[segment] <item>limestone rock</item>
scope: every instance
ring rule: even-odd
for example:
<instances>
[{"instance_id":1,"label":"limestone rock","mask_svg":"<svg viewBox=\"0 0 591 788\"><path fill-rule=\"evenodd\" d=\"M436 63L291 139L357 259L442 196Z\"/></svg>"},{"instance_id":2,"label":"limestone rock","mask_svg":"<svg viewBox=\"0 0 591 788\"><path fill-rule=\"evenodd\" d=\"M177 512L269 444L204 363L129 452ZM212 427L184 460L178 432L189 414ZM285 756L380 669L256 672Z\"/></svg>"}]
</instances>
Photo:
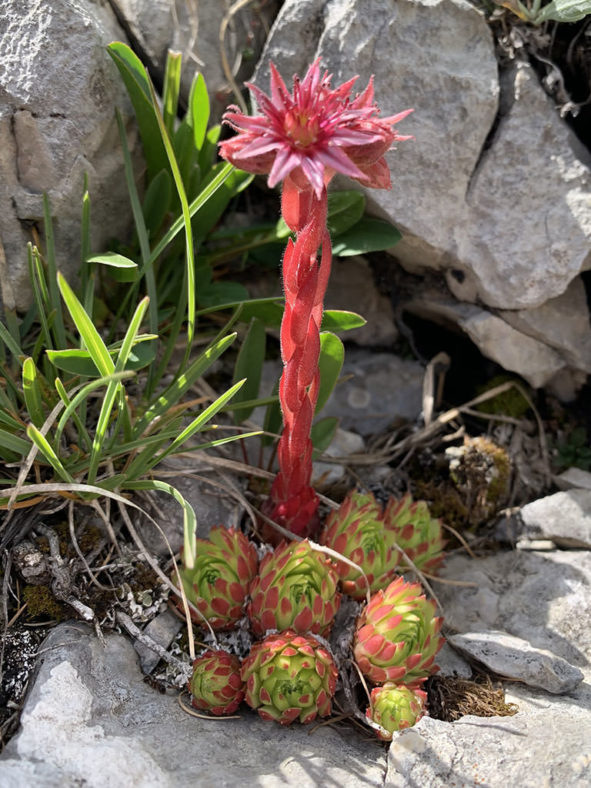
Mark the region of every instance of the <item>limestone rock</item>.
<instances>
[{"instance_id":1,"label":"limestone rock","mask_svg":"<svg viewBox=\"0 0 591 788\"><path fill-rule=\"evenodd\" d=\"M529 713L506 717L483 718L467 716L451 724L425 717L414 727L395 734L389 753L385 788L407 788L412 785L430 788L452 785L473 788L484 785L488 788L505 788L518 785L522 788L537 788L541 786L567 785L571 788L586 788L591 778L591 760L587 743L591 734L588 696L585 708L574 702L552 703L551 707L543 703Z\"/></svg>"},{"instance_id":2,"label":"limestone rock","mask_svg":"<svg viewBox=\"0 0 591 788\"><path fill-rule=\"evenodd\" d=\"M6 271L1 270L2 300L7 308L25 308L30 297L26 243L33 240L31 228L40 225L43 214L42 193L47 192L50 198L55 232L58 267L70 277L80 266L80 223L84 174L88 175L92 207L92 248L97 251L113 236L124 239L130 230L131 214L125 181L121 176L122 158L114 112L116 105L130 118L130 109L123 84L105 49L112 40L124 40L124 35L108 5L90 0L73 3L66 0L22 2L18 0L4 0L0 17L0 239L6 258Z\"/></svg>"},{"instance_id":3,"label":"limestone rock","mask_svg":"<svg viewBox=\"0 0 591 788\"><path fill-rule=\"evenodd\" d=\"M444 584L436 585L436 591L442 603L447 627L460 633L501 630L529 642L533 647L547 650L582 670L587 677L591 676L591 628L587 625L591 617L591 551L564 551L542 552L517 550L500 552L486 558L476 560L465 556L451 556L441 571L442 577L472 583L472 587L454 587Z\"/></svg>"},{"instance_id":4,"label":"limestone rock","mask_svg":"<svg viewBox=\"0 0 591 788\"><path fill-rule=\"evenodd\" d=\"M463 654L476 660L495 673L503 677L517 680L555 694L561 694L573 691L583 681L583 673L577 668L572 666L565 660L544 649L534 648L526 640L498 631L487 631L448 636L448 642Z\"/></svg>"},{"instance_id":5,"label":"limestone rock","mask_svg":"<svg viewBox=\"0 0 591 788\"><path fill-rule=\"evenodd\" d=\"M529 538L549 539L560 547L575 548L585 548L591 551L591 489L570 489L533 501L522 508L520 514L524 527L519 530L520 534Z\"/></svg>"},{"instance_id":6,"label":"limestone rock","mask_svg":"<svg viewBox=\"0 0 591 788\"><path fill-rule=\"evenodd\" d=\"M340 425L343 429L352 430L366 436L383 431L400 419L415 420L422 410L422 386L424 370L418 362L385 353L370 354L360 349L351 349L346 354L342 372L343 382L337 385L322 412L322 416L334 416L340 418Z\"/></svg>"},{"instance_id":7,"label":"limestone rock","mask_svg":"<svg viewBox=\"0 0 591 788\"><path fill-rule=\"evenodd\" d=\"M108 788L133 785L139 788L188 788L197 784L222 786L255 785L270 787L331 784L352 788L360 785L381 786L385 775L384 753L376 743L361 741L357 734L343 735L323 726L310 735L310 727L294 725L286 729L242 709L240 719L211 721L192 717L182 712L175 695L160 695L143 682L132 643L120 635L106 635L105 647L82 625L63 624L53 630L45 643L42 663L23 710L20 733L9 742L0 758L0 782L13 788L85 784L89 788Z\"/></svg>"}]
</instances>

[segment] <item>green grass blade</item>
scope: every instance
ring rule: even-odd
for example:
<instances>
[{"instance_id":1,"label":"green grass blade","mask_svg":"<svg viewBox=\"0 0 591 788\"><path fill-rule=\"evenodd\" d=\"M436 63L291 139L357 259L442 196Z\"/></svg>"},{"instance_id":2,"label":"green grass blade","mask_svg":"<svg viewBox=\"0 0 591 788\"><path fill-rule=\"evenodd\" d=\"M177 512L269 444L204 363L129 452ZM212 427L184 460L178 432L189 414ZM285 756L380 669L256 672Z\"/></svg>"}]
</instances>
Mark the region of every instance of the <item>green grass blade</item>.
<instances>
[{"instance_id":1,"label":"green grass blade","mask_svg":"<svg viewBox=\"0 0 591 788\"><path fill-rule=\"evenodd\" d=\"M166 450L156 457L154 457L146 469L147 470L160 462L166 457L178 451L183 444L192 437L195 433L200 431L229 401L240 389L245 384L245 378L235 384L200 413L178 436L170 445Z\"/></svg>"},{"instance_id":2,"label":"green grass blade","mask_svg":"<svg viewBox=\"0 0 591 788\"><path fill-rule=\"evenodd\" d=\"M66 347L66 336L61 301L59 296L57 278L57 267L56 263L53 227L49 200L47 194L44 194L43 199L44 222L46 245L46 258L48 270L48 284L49 296L52 310L55 310L55 315L53 323L54 336L55 340L54 347L62 348Z\"/></svg>"},{"instance_id":3,"label":"green grass blade","mask_svg":"<svg viewBox=\"0 0 591 788\"><path fill-rule=\"evenodd\" d=\"M42 403L42 397L36 367L32 358L28 357L23 361L22 378L23 392L25 401L25 405L30 419L35 426L40 428L43 424L45 419Z\"/></svg>"},{"instance_id":4,"label":"green grass blade","mask_svg":"<svg viewBox=\"0 0 591 788\"><path fill-rule=\"evenodd\" d=\"M74 480L65 468L57 455L43 434L33 425L27 426L27 435L31 441L35 444L41 453L62 479L67 482L74 482Z\"/></svg>"},{"instance_id":5,"label":"green grass blade","mask_svg":"<svg viewBox=\"0 0 591 788\"><path fill-rule=\"evenodd\" d=\"M148 409L144 415L135 425L134 432L137 438L150 425L153 420L161 416L173 405L177 403L188 389L236 339L237 334L233 333L219 340L209 347L179 376L171 383L159 398Z\"/></svg>"},{"instance_id":6,"label":"green grass blade","mask_svg":"<svg viewBox=\"0 0 591 788\"><path fill-rule=\"evenodd\" d=\"M53 344L47 315L47 311L50 310L49 297L47 286L41 261L37 250L29 243L27 246L27 250L29 273L33 289L33 295L37 309L37 313L41 326L41 335L43 339L43 343L38 347L52 348ZM33 357L37 358L37 352Z\"/></svg>"},{"instance_id":7,"label":"green grass blade","mask_svg":"<svg viewBox=\"0 0 591 788\"><path fill-rule=\"evenodd\" d=\"M189 357L193 342L195 322L195 266L191 217L185 189L172 145L159 109L156 95L151 82L149 82L153 105L160 132L181 204L186 243L185 248L186 262L185 274L187 313L187 345L183 361L180 368L184 367Z\"/></svg>"},{"instance_id":8,"label":"green grass blade","mask_svg":"<svg viewBox=\"0 0 591 788\"><path fill-rule=\"evenodd\" d=\"M0 447L16 454L24 458L28 453L31 447L30 443L14 434L0 428Z\"/></svg>"},{"instance_id":9,"label":"green grass blade","mask_svg":"<svg viewBox=\"0 0 591 788\"><path fill-rule=\"evenodd\" d=\"M104 342L95 327L92 320L87 313L62 274L58 273L57 277L59 288L70 315L96 366L103 377L113 373L115 366Z\"/></svg>"},{"instance_id":10,"label":"green grass blade","mask_svg":"<svg viewBox=\"0 0 591 788\"><path fill-rule=\"evenodd\" d=\"M226 163L219 171L216 175L202 190L189 206L189 214L191 218L203 207L214 193L223 185L234 169L230 163ZM174 222L153 250L147 263L152 264L162 253L183 228L184 224L184 216L181 216Z\"/></svg>"},{"instance_id":11,"label":"green grass blade","mask_svg":"<svg viewBox=\"0 0 591 788\"><path fill-rule=\"evenodd\" d=\"M177 52L168 51L167 56L165 70L163 92L163 119L165 127L170 138L174 132L175 121L177 116L178 100L180 88L182 56L182 54Z\"/></svg>"},{"instance_id":12,"label":"green grass blade","mask_svg":"<svg viewBox=\"0 0 591 788\"><path fill-rule=\"evenodd\" d=\"M172 496L181 506L183 510L183 525L184 539L183 562L185 567L189 569L194 567L196 555L196 537L197 519L193 508L190 503L186 501L180 492L170 484L159 480L140 480L127 482L120 489L133 490L151 490L164 492Z\"/></svg>"},{"instance_id":13,"label":"green grass blade","mask_svg":"<svg viewBox=\"0 0 591 788\"><path fill-rule=\"evenodd\" d=\"M84 424L74 408L72 406L72 402L61 380L56 377L54 384L56 390L65 407L62 417L67 413L63 423L66 424L70 414L77 430L79 442L84 444L85 450L90 452L92 443L89 434ZM63 430L63 426L62 429L57 431L54 442L54 448L57 454L59 451L59 446Z\"/></svg>"},{"instance_id":14,"label":"green grass blade","mask_svg":"<svg viewBox=\"0 0 591 788\"><path fill-rule=\"evenodd\" d=\"M6 346L12 355L15 361L17 361L22 367L22 362L25 355L20 346L15 340L5 325L0 320L0 339Z\"/></svg>"},{"instance_id":15,"label":"green grass blade","mask_svg":"<svg viewBox=\"0 0 591 788\"><path fill-rule=\"evenodd\" d=\"M90 218L90 207L91 209L90 196L88 190L88 179L85 173L84 182L84 190L82 202L81 239L81 273L80 277L81 285L81 291L85 310L89 315L93 315L95 272L94 266L87 263L91 253Z\"/></svg>"},{"instance_id":16,"label":"green grass blade","mask_svg":"<svg viewBox=\"0 0 591 788\"><path fill-rule=\"evenodd\" d=\"M123 392L123 387L120 381L111 380L107 387L101 408L93 441L87 477L88 483L93 484L100 464L103 459L103 449L114 403L118 395ZM115 374L123 371L147 308L149 300L146 296L137 307L125 335L115 366ZM121 406L126 409L127 405L123 397L121 397Z\"/></svg>"},{"instance_id":17,"label":"green grass blade","mask_svg":"<svg viewBox=\"0 0 591 788\"><path fill-rule=\"evenodd\" d=\"M63 412L58 423L56 434L56 443L59 443L62 434L67 422L81 403L86 400L91 392L101 387L106 386L113 381L119 382L129 378L134 377L134 372L126 371L99 378L88 383L78 389L77 392ZM89 448L90 446L90 438L89 440Z\"/></svg>"}]
</instances>

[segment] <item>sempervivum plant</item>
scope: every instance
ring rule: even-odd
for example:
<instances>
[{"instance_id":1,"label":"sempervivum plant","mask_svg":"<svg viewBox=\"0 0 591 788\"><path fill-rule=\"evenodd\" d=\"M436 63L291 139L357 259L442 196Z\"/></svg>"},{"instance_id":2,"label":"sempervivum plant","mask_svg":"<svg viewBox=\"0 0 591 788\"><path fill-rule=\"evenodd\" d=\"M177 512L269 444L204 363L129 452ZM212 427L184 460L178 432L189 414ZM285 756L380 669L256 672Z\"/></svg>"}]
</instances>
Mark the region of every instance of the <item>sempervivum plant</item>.
<instances>
[{"instance_id":1,"label":"sempervivum plant","mask_svg":"<svg viewBox=\"0 0 591 788\"><path fill-rule=\"evenodd\" d=\"M422 681L438 669L434 664L435 656L443 644L443 638L439 635L442 619L435 616L435 602L427 599L421 592L421 585L408 583L401 577L394 581L383 591L378 591L362 611L358 620L354 642L354 657L361 671L374 683L392 681L408 684Z\"/></svg>"},{"instance_id":2,"label":"sempervivum plant","mask_svg":"<svg viewBox=\"0 0 591 788\"><path fill-rule=\"evenodd\" d=\"M261 636L271 629L280 631L290 629L302 634L309 632L326 636L329 632L340 603L340 595L337 589L338 578L331 560L311 547L307 539L300 542L281 543L274 551L263 558L258 574L250 586L251 601L248 607L248 613L254 635Z\"/></svg>"},{"instance_id":3,"label":"sempervivum plant","mask_svg":"<svg viewBox=\"0 0 591 788\"><path fill-rule=\"evenodd\" d=\"M207 650L193 662L193 673L188 686L192 696L192 706L218 716L234 713L244 698L244 684L240 675L240 660L235 656L223 650Z\"/></svg>"},{"instance_id":4,"label":"sempervivum plant","mask_svg":"<svg viewBox=\"0 0 591 788\"><path fill-rule=\"evenodd\" d=\"M322 544L335 550L361 567L365 573L371 594L384 587L396 576L399 552L394 547L386 543L381 508L371 493L365 494L351 491L337 511L332 511L328 517L320 538ZM367 583L362 574L351 566L338 560L336 566L343 592L357 600L363 600L367 592Z\"/></svg>"},{"instance_id":5,"label":"sempervivum plant","mask_svg":"<svg viewBox=\"0 0 591 788\"><path fill-rule=\"evenodd\" d=\"M388 502L383 513L383 520L387 542L394 547L399 546L419 570L426 572L435 572L444 559L443 551L444 545L441 520L431 517L427 503L423 501L413 502L412 496L408 493L399 500L392 497Z\"/></svg>"},{"instance_id":6,"label":"sempervivum plant","mask_svg":"<svg viewBox=\"0 0 591 788\"><path fill-rule=\"evenodd\" d=\"M426 693L416 687L400 685L390 681L382 685L374 688L371 693L370 705L366 711L366 717L380 726L382 730L376 731L379 737L386 741L390 741L394 732L413 726L424 715L427 698Z\"/></svg>"},{"instance_id":7,"label":"sempervivum plant","mask_svg":"<svg viewBox=\"0 0 591 788\"><path fill-rule=\"evenodd\" d=\"M311 635L299 635L292 630L268 636L260 642L254 644L249 655L242 664L241 676L246 685L246 702L264 719L274 720L283 725L288 725L297 720L304 724L310 722L318 716L325 717L331 713L331 701L336 688L337 668L329 652Z\"/></svg>"},{"instance_id":8,"label":"sempervivum plant","mask_svg":"<svg viewBox=\"0 0 591 788\"><path fill-rule=\"evenodd\" d=\"M200 539L196 541L197 554L193 569L182 568L179 573L186 596L205 617L213 629L219 630L230 629L243 616L244 606L250 583L257 572L258 558L255 547L242 532L232 528L228 529L223 526L218 526L211 529L208 540ZM193 615L195 623L202 624L202 620L197 615ZM178 579L175 572L172 579L178 588ZM174 600L176 607L181 608L180 598Z\"/></svg>"}]
</instances>

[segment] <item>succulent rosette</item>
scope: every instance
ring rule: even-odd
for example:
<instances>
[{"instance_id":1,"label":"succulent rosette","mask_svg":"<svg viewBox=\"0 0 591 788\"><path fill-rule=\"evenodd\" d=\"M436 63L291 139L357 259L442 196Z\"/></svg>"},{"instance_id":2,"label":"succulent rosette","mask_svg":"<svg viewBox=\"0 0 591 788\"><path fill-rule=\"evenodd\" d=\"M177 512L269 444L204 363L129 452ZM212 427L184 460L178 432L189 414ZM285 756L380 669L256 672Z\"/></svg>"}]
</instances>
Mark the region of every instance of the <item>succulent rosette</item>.
<instances>
[{"instance_id":1,"label":"succulent rosette","mask_svg":"<svg viewBox=\"0 0 591 788\"><path fill-rule=\"evenodd\" d=\"M340 595L338 591L338 576L330 559L310 546L308 540L281 543L274 552L266 555L261 562L258 574L251 583L250 590L251 601L248 606L248 614L254 636L262 636L269 630L293 630L302 634L309 632L326 636L329 632L340 604Z\"/></svg>"},{"instance_id":2,"label":"succulent rosette","mask_svg":"<svg viewBox=\"0 0 591 788\"><path fill-rule=\"evenodd\" d=\"M427 503L423 501L413 501L412 496L408 493L399 500L392 497L388 502L383 513L383 520L388 546L401 548L420 571L433 573L439 568L444 558L443 552L444 544L441 520L431 517ZM401 560L405 561L404 555Z\"/></svg>"},{"instance_id":3,"label":"succulent rosette","mask_svg":"<svg viewBox=\"0 0 591 788\"><path fill-rule=\"evenodd\" d=\"M218 526L211 529L208 540L196 539L197 550L195 564L193 569L182 568L179 573L182 584L187 597L203 615L214 630L231 629L244 613L244 607L250 584L257 571L258 559L255 547L242 532L232 528L228 529L223 526ZM193 613L193 620L198 624L204 623L197 615ZM182 610L181 600L177 598L174 603L178 609ZM178 578L176 572L171 579L178 586Z\"/></svg>"},{"instance_id":4,"label":"succulent rosette","mask_svg":"<svg viewBox=\"0 0 591 788\"><path fill-rule=\"evenodd\" d=\"M394 581L383 591L378 591L362 611L358 620L354 641L354 657L361 671L374 683L391 681L408 684L421 682L439 669L434 663L435 656L443 644L443 638L439 635L442 619L435 616L435 601L426 599L419 583L408 583L401 577Z\"/></svg>"},{"instance_id":5,"label":"succulent rosette","mask_svg":"<svg viewBox=\"0 0 591 788\"><path fill-rule=\"evenodd\" d=\"M427 698L426 693L418 688L401 685L391 682L386 683L373 689L370 698L370 705L366 711L366 717L381 726L382 730L376 732L378 737L386 741L390 741L394 732L413 726L424 715Z\"/></svg>"},{"instance_id":6,"label":"succulent rosette","mask_svg":"<svg viewBox=\"0 0 591 788\"><path fill-rule=\"evenodd\" d=\"M338 510L330 512L320 538L320 542L341 554L361 567L365 573L371 594L384 587L396 576L396 570L399 560L399 552L391 545L387 544L382 519L382 509L371 493L366 494L351 492L345 499ZM357 600L365 599L368 588L365 578L360 572L344 562L336 561L336 567L343 592Z\"/></svg>"},{"instance_id":7,"label":"succulent rosette","mask_svg":"<svg viewBox=\"0 0 591 788\"><path fill-rule=\"evenodd\" d=\"M329 652L312 635L300 635L291 630L268 636L253 646L249 655L243 662L241 676L246 685L246 701L263 719L274 720L283 725L288 725L297 720L304 724L310 722L318 716L325 717L331 713L331 701L336 688L337 668Z\"/></svg>"},{"instance_id":8,"label":"succulent rosette","mask_svg":"<svg viewBox=\"0 0 591 788\"><path fill-rule=\"evenodd\" d=\"M188 686L192 696L192 706L217 716L231 714L235 712L244 698L244 685L240 673L241 666L239 658L223 650L207 650L193 662L193 673Z\"/></svg>"}]
</instances>

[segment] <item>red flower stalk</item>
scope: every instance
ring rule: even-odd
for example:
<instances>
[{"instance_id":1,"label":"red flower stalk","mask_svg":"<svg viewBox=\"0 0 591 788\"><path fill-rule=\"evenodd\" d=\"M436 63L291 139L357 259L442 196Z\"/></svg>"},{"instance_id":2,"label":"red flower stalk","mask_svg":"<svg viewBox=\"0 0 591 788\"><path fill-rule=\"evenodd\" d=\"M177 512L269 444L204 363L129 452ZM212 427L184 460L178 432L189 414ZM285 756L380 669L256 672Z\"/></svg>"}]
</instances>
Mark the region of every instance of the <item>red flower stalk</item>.
<instances>
[{"instance_id":1,"label":"red flower stalk","mask_svg":"<svg viewBox=\"0 0 591 788\"><path fill-rule=\"evenodd\" d=\"M220 155L241 169L258 174L268 174L268 184L272 187L283 181L282 216L296 236L295 243L289 239L283 261L283 281L285 296L285 309L281 330L281 348L284 367L279 390L284 426L278 449L279 472L272 486L268 514L297 535L311 534L318 525L316 515L318 497L311 486L312 450L310 434L319 388L320 327L332 256L330 237L326 225L328 183L338 171L372 188L390 188L390 175L384 156L395 141L406 139L391 128L413 110L407 110L389 118L380 118L374 99L372 79L361 94L351 98L351 91L357 76L335 89L330 88L331 78L326 71L322 76L318 59L309 69L303 80L295 76L292 94L288 91L282 78L271 62L271 96L267 95L255 86L247 83L255 95L262 115L247 117L232 105L224 115L224 121L238 132L237 136L220 144Z\"/></svg>"}]
</instances>

